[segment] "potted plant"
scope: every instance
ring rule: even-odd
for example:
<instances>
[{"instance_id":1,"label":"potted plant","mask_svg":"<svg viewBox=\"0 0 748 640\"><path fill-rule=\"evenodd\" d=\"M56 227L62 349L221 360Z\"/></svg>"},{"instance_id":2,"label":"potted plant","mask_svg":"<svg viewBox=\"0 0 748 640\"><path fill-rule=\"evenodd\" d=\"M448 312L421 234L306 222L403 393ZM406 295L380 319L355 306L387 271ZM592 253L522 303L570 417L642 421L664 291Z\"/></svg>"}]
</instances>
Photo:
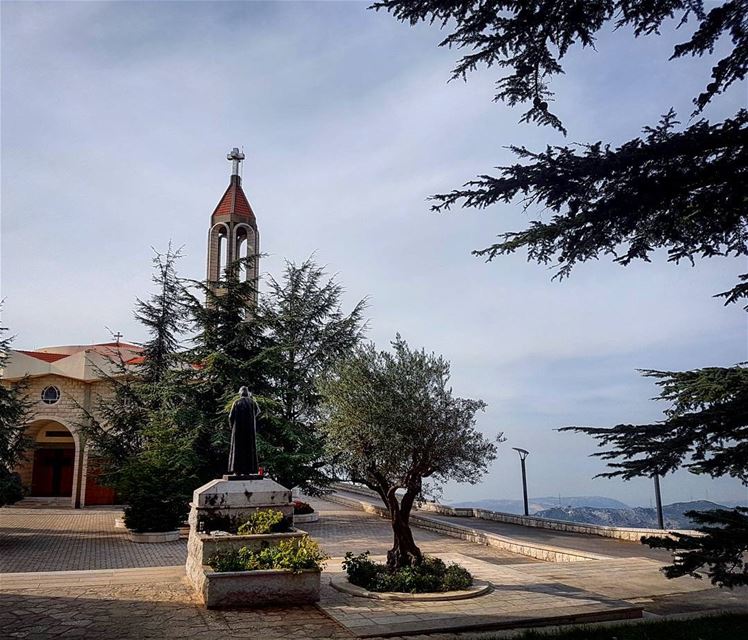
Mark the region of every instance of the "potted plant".
<instances>
[{"instance_id":1,"label":"potted plant","mask_svg":"<svg viewBox=\"0 0 748 640\"><path fill-rule=\"evenodd\" d=\"M319 521L319 516L318 514L309 503L297 499L293 501L294 513L293 517L294 523L307 523Z\"/></svg>"},{"instance_id":2,"label":"potted plant","mask_svg":"<svg viewBox=\"0 0 748 640\"><path fill-rule=\"evenodd\" d=\"M179 537L179 527L185 520L188 508L187 498L184 493L183 482L172 470L145 457L132 460L122 471L119 482L124 498L124 523L129 532L130 540L139 543L150 543L176 541Z\"/></svg>"}]
</instances>

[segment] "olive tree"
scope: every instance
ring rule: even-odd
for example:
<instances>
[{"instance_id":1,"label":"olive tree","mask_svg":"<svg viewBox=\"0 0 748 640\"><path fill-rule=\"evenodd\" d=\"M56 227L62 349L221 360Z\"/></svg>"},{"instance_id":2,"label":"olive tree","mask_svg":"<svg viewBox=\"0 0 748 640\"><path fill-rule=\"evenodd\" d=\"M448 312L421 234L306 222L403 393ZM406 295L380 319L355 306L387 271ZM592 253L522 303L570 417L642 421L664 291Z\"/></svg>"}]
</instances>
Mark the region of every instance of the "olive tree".
<instances>
[{"instance_id":1,"label":"olive tree","mask_svg":"<svg viewBox=\"0 0 748 640\"><path fill-rule=\"evenodd\" d=\"M398 335L392 343L392 351L379 351L371 343L358 346L352 356L340 362L322 385L327 418L325 425L329 453L351 480L361 482L378 493L389 511L395 542L387 557L389 568L394 569L420 562L423 556L414 540L409 524L411 510L427 489L433 491L447 480L476 484L496 455L496 445L475 429L475 414L486 407L484 401L454 397L449 385L450 365L444 358L411 347Z\"/></svg>"}]
</instances>

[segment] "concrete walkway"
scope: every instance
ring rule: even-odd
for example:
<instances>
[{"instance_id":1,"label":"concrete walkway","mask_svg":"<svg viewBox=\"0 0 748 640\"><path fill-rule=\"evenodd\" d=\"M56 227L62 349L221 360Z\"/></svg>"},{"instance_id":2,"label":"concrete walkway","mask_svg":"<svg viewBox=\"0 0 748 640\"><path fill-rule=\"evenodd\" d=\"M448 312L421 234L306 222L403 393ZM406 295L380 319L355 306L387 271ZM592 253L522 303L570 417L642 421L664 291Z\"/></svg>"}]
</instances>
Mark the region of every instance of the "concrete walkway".
<instances>
[{"instance_id":1,"label":"concrete walkway","mask_svg":"<svg viewBox=\"0 0 748 640\"><path fill-rule=\"evenodd\" d=\"M550 547L571 552L582 552L586 555L613 558L643 557L667 563L672 559L670 553L660 549L652 549L646 545L593 535L578 534L535 527L530 527L471 517L446 516L427 511L416 510L414 515L423 520L493 534L516 541L518 545ZM356 493L341 491L336 491L335 495L350 501L367 503L375 507L384 507L379 499ZM420 526L416 520L415 526Z\"/></svg>"}]
</instances>

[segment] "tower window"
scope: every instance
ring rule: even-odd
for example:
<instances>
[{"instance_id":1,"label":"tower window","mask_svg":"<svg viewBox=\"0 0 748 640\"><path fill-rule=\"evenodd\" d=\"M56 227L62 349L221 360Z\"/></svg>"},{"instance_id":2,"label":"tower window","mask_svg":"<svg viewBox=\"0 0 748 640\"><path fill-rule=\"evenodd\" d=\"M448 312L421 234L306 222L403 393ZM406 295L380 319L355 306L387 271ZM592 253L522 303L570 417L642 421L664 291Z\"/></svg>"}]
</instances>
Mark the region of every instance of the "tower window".
<instances>
[{"instance_id":1,"label":"tower window","mask_svg":"<svg viewBox=\"0 0 748 640\"><path fill-rule=\"evenodd\" d=\"M41 399L45 404L52 405L56 404L59 400L61 396L60 390L55 386L50 385L44 388L41 393Z\"/></svg>"}]
</instances>

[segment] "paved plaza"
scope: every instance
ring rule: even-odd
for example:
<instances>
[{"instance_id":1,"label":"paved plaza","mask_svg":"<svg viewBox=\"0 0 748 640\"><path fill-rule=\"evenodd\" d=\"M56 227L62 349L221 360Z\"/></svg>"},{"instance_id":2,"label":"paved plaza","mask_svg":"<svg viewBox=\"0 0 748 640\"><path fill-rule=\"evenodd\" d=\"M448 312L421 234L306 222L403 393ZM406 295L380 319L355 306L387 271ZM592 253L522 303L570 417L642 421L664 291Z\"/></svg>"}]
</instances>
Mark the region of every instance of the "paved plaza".
<instances>
[{"instance_id":1,"label":"paved plaza","mask_svg":"<svg viewBox=\"0 0 748 640\"><path fill-rule=\"evenodd\" d=\"M155 545L130 543L124 529L118 529L114 527L115 518L122 516L122 512L114 509L47 509L14 507L0 510L0 574L22 572L114 569L140 567L170 566L184 564L186 551L186 540Z\"/></svg>"},{"instance_id":2,"label":"paved plaza","mask_svg":"<svg viewBox=\"0 0 748 640\"><path fill-rule=\"evenodd\" d=\"M340 561L347 550L383 555L390 546L391 528L386 520L339 504L314 500L321 521L303 525L331 557L323 576L322 598L319 607L272 608L249 611L207 611L199 605L184 578L185 542L140 545L129 542L124 531L113 526L117 510L0 509L0 626L2 638L196 638L208 640L260 637L268 639L299 638L407 637L422 633L434 639L471 637L467 629L499 628L530 624L593 620L641 615L648 617L683 613L748 609L747 590L729 592L713 589L708 582L685 578L669 581L658 570L662 562L638 554L639 545L610 541L631 556L566 563L542 562L495 547L480 545L419 528L413 531L423 551L466 566L478 579L492 583L492 593L470 600L450 602L396 602L357 598L334 590L329 584L330 578L341 573Z\"/></svg>"}]
</instances>

